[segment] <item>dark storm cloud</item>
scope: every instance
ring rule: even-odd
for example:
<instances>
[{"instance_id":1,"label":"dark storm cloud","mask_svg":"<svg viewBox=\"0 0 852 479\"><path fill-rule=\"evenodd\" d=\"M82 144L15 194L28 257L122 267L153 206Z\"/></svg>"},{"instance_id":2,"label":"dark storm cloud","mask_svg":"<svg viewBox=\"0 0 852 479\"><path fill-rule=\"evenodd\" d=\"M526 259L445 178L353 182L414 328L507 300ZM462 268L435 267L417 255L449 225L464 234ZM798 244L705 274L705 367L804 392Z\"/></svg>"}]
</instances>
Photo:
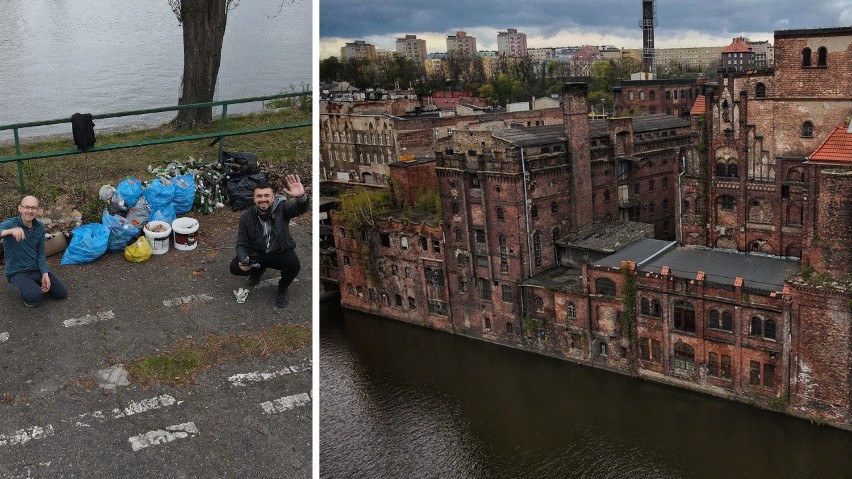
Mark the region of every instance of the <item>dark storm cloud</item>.
<instances>
[{"instance_id":1,"label":"dark storm cloud","mask_svg":"<svg viewBox=\"0 0 852 479\"><path fill-rule=\"evenodd\" d=\"M473 1L445 0L320 0L320 34L324 37L357 38L373 35L423 31L444 32L459 29L482 27L533 29L545 36L577 26L604 32L608 29L639 29L642 0L533 0L525 2L514 0L477 0ZM677 0L656 1L658 28L677 31L691 30L713 35L726 35L741 32L771 32L782 29L834 27L852 25L852 7L848 1L806 2L790 0L766 1L717 0L708 2L685 2Z\"/></svg>"}]
</instances>

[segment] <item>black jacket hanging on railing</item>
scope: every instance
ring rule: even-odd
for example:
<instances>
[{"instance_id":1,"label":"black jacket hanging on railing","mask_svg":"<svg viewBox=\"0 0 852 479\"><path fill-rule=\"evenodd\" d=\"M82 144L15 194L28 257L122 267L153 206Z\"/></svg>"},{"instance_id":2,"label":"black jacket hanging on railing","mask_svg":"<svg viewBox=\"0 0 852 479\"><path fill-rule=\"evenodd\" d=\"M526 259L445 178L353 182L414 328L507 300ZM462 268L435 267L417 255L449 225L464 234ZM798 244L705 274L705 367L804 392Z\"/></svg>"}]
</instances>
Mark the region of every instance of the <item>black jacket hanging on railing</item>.
<instances>
[{"instance_id":1,"label":"black jacket hanging on railing","mask_svg":"<svg viewBox=\"0 0 852 479\"><path fill-rule=\"evenodd\" d=\"M91 114L84 114L76 113L71 116L72 131L74 142L77 148L85 152L94 146L96 141L94 130L93 118Z\"/></svg>"}]
</instances>

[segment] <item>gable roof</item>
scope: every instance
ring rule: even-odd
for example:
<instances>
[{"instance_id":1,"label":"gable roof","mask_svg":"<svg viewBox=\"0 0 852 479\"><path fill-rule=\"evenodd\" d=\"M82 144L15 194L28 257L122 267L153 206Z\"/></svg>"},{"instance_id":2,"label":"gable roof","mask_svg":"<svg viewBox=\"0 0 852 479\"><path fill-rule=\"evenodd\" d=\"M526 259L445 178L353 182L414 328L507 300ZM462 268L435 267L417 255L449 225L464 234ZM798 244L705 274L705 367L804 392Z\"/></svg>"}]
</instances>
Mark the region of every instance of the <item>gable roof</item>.
<instances>
[{"instance_id":1,"label":"gable roof","mask_svg":"<svg viewBox=\"0 0 852 479\"><path fill-rule=\"evenodd\" d=\"M837 163L844 164L852 166L852 133L845 127L838 127L833 130L821 145L808 157L809 161L815 161Z\"/></svg>"},{"instance_id":2,"label":"gable roof","mask_svg":"<svg viewBox=\"0 0 852 479\"><path fill-rule=\"evenodd\" d=\"M739 37L733 39L732 43L722 51L723 54L730 53L747 53L752 51L752 48L747 44Z\"/></svg>"}]
</instances>

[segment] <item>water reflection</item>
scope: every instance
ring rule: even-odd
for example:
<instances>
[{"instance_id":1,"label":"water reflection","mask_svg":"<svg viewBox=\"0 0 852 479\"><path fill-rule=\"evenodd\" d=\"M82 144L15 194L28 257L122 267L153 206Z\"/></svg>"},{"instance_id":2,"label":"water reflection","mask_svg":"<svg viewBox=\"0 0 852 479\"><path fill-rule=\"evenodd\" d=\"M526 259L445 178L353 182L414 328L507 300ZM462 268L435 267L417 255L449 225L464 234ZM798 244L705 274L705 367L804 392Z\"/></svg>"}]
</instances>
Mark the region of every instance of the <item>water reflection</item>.
<instances>
[{"instance_id":1,"label":"water reflection","mask_svg":"<svg viewBox=\"0 0 852 479\"><path fill-rule=\"evenodd\" d=\"M329 478L358 477L656 477L852 477L846 455L852 444L852 434L739 404L565 362L342 310L329 302L321 310L321 476Z\"/></svg>"}]
</instances>

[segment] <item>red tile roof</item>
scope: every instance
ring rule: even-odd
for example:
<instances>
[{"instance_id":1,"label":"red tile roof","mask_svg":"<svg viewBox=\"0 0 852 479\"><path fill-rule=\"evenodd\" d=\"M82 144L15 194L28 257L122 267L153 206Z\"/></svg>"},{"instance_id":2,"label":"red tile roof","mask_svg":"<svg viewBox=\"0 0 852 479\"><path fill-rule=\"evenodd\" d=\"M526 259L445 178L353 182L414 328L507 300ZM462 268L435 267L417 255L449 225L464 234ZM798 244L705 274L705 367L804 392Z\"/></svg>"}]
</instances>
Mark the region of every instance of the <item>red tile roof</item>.
<instances>
[{"instance_id":1,"label":"red tile roof","mask_svg":"<svg viewBox=\"0 0 852 479\"><path fill-rule=\"evenodd\" d=\"M700 115L705 113L705 108L706 104L704 95L698 95L690 111L690 116L695 116Z\"/></svg>"},{"instance_id":2,"label":"red tile roof","mask_svg":"<svg viewBox=\"0 0 852 479\"><path fill-rule=\"evenodd\" d=\"M742 40L743 39L738 37L733 39L732 43L722 51L723 54L728 53L746 53L752 51L752 48Z\"/></svg>"},{"instance_id":3,"label":"red tile roof","mask_svg":"<svg viewBox=\"0 0 852 479\"><path fill-rule=\"evenodd\" d=\"M836 162L852 165L852 132L845 126L843 127L837 127L815 151L809 156L809 160L813 161Z\"/></svg>"}]
</instances>

